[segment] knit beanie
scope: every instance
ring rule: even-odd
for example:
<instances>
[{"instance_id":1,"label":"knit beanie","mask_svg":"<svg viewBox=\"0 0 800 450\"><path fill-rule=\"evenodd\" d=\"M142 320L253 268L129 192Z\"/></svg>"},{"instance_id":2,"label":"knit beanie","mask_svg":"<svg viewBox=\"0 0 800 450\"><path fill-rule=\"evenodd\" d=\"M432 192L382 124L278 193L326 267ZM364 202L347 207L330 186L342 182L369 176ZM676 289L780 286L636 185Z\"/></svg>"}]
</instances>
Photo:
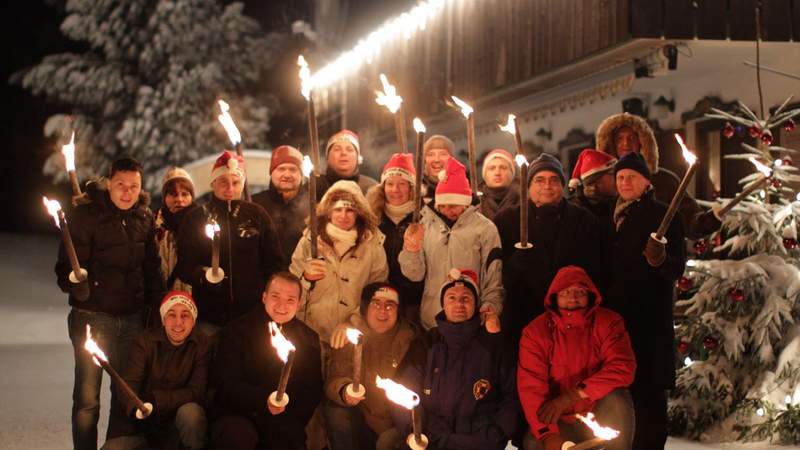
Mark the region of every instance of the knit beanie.
<instances>
[{"instance_id":1,"label":"knit beanie","mask_svg":"<svg viewBox=\"0 0 800 450\"><path fill-rule=\"evenodd\" d=\"M165 174L162 180L162 198L166 198L168 184L174 180L180 180L185 181L193 199L194 199L195 195L194 185L193 181L191 177L187 171L179 167L171 167Z\"/></svg>"},{"instance_id":2,"label":"knit beanie","mask_svg":"<svg viewBox=\"0 0 800 450\"><path fill-rule=\"evenodd\" d=\"M436 134L428 138L424 144L423 149L423 153L426 154L430 150L434 148L439 148L446 149L451 156L453 156L455 152L455 146L452 140L445 136Z\"/></svg>"},{"instance_id":3,"label":"knit beanie","mask_svg":"<svg viewBox=\"0 0 800 450\"><path fill-rule=\"evenodd\" d=\"M561 163L557 158L550 154L546 153L543 153L530 164L528 171L528 178L527 182L529 186L534 176L539 172L544 171L551 171L556 173L561 179L562 185L566 184L566 177Z\"/></svg>"},{"instance_id":4,"label":"knit beanie","mask_svg":"<svg viewBox=\"0 0 800 450\"><path fill-rule=\"evenodd\" d=\"M642 155L636 152L631 152L620 159L614 166L614 174L616 175L620 170L625 169L633 170L639 173L644 177L649 180L651 179L651 174L646 162L642 156Z\"/></svg>"},{"instance_id":5,"label":"knit beanie","mask_svg":"<svg viewBox=\"0 0 800 450\"><path fill-rule=\"evenodd\" d=\"M486 173L487 167L490 161L494 159L498 158L504 161L509 165L511 173L512 179L515 174L516 166L514 159L511 153L504 149L497 148L492 150L488 153L484 159L482 167L482 176L485 181L486 177Z\"/></svg>"},{"instance_id":6,"label":"knit beanie","mask_svg":"<svg viewBox=\"0 0 800 450\"><path fill-rule=\"evenodd\" d=\"M287 145L283 145L273 149L271 156L269 172L271 174L279 165L287 163L295 165L300 169L302 169L302 162L303 156L297 148Z\"/></svg>"}]
</instances>

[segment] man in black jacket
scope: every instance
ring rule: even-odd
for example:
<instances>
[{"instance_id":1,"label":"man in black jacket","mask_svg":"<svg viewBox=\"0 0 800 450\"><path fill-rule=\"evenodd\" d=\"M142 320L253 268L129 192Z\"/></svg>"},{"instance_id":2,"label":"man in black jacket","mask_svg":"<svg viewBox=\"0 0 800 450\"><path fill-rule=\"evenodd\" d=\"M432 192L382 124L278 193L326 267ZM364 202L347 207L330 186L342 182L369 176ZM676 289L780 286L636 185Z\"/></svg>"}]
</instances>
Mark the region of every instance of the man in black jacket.
<instances>
[{"instance_id":1,"label":"man in black jacket","mask_svg":"<svg viewBox=\"0 0 800 450\"><path fill-rule=\"evenodd\" d=\"M270 185L268 189L253 196L252 201L265 209L272 220L276 230L280 230L281 236L280 242L283 254L288 257L292 255L305 227L305 221L309 211L308 187L302 183L303 177L301 171L302 155L296 148L286 145L275 148L272 152L270 163Z\"/></svg>"},{"instance_id":2,"label":"man in black jacket","mask_svg":"<svg viewBox=\"0 0 800 450\"><path fill-rule=\"evenodd\" d=\"M261 206L240 200L245 178L243 159L226 150L218 159L212 171L212 181L213 195L209 203L188 213L182 223L178 243L178 259L176 270L181 280L192 285L192 292L199 310L199 329L213 337L222 325L250 311L258 304L266 278L287 266L271 219ZM205 233L206 225L215 221L220 227L219 264L224 274L223 280L215 279L209 268L212 264L212 241Z\"/></svg>"},{"instance_id":3,"label":"man in black jacket","mask_svg":"<svg viewBox=\"0 0 800 450\"><path fill-rule=\"evenodd\" d=\"M663 450L667 436L667 408L666 391L675 385L674 351L673 291L676 280L683 273L686 256L682 221L676 216L662 239L657 241L654 234L666 212L668 206L656 200L650 181L651 174L644 158L636 153L630 153L619 160L615 168L617 190L619 194L614 210L612 223L607 225L613 230L610 249L605 262L611 269L608 307L622 315L629 333L637 364L635 379L630 388L635 410L635 429L633 449Z\"/></svg>"},{"instance_id":4,"label":"man in black jacket","mask_svg":"<svg viewBox=\"0 0 800 450\"><path fill-rule=\"evenodd\" d=\"M108 432L108 440L102 450L132 450L146 448L157 448L163 450L202 449L206 439L206 418L204 403L210 357L209 342L206 336L194 330L198 310L189 292L172 291L165 296L159 309L163 326L150 328L139 336L130 353L130 358L120 371L121 376L144 403L146 411L139 410L133 400L120 392L121 403L111 413Z\"/></svg>"},{"instance_id":5,"label":"man in black jacket","mask_svg":"<svg viewBox=\"0 0 800 450\"><path fill-rule=\"evenodd\" d=\"M143 313L146 307L157 305L165 288L160 269L160 260L155 242L154 217L148 206L148 197L142 190L142 165L130 158L122 158L113 162L107 179L91 183L87 187L86 197L70 216L70 229L80 265L88 271L89 297L86 301L79 301L74 292L77 286L70 281L71 266L62 243L55 268L61 290L69 294L69 303L72 307L68 320L69 335L74 348L75 364L72 417L73 443L75 449L96 449L102 369L93 363L91 355L84 349L87 326L91 326L93 336L109 358L111 365L118 367L127 357L129 347L143 326ZM112 405L117 400L112 388Z\"/></svg>"},{"instance_id":6,"label":"man in black jacket","mask_svg":"<svg viewBox=\"0 0 800 450\"><path fill-rule=\"evenodd\" d=\"M305 428L321 399L323 386L319 338L317 333L295 317L300 300L301 288L300 280L289 272L279 272L272 276L262 297L264 307L260 307L229 324L221 333L215 366L215 379L218 385L217 401L224 411L223 415L213 424L211 437L213 448L236 450L268 449L283 450L305 449L306 440ZM293 366L286 390L289 403L282 407L269 402L270 394L276 390L284 363L270 344L268 325L273 320L296 349Z\"/></svg>"}]
</instances>

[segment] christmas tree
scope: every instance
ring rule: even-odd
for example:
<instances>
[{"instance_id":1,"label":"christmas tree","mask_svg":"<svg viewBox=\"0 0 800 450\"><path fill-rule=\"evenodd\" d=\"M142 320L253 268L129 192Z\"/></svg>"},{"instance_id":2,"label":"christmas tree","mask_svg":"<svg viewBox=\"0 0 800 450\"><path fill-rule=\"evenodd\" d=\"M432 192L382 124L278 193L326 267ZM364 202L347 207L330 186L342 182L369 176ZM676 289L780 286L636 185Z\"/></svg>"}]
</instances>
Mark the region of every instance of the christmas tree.
<instances>
[{"instance_id":1,"label":"christmas tree","mask_svg":"<svg viewBox=\"0 0 800 450\"><path fill-rule=\"evenodd\" d=\"M72 129L76 130L76 164L82 178L104 172L112 160L123 155L132 155L143 163L149 175L170 165L181 165L229 145L227 136L217 120L217 98L223 98L231 104L231 112L247 144L253 146L265 146L269 115L264 97L256 98L258 80L273 61L285 37L278 34L265 35L255 21L242 15L242 3L234 3L224 8L214 0L68 0L61 30L68 38L86 44L87 52L51 55L35 66L11 78L31 91L69 108L69 114L52 116L44 127L46 135L68 139ZM64 177L63 157L55 151L43 170L57 178ZM151 187L158 180L150 176Z\"/></svg>"},{"instance_id":2,"label":"christmas tree","mask_svg":"<svg viewBox=\"0 0 800 450\"><path fill-rule=\"evenodd\" d=\"M735 159L748 159L763 168L763 173L757 172L742 179L743 190L753 193L724 215L720 231L693 246L698 258L688 262L685 274L677 283L681 296L675 309L683 314L676 322L676 343L681 366L669 406L672 433L702 440L767 440L783 443L800 443L800 304L800 276L797 231L800 203L786 184L800 180L790 155L796 151L773 144L773 131L781 127L790 132L795 128L794 118L800 116L800 109L785 111L788 99L770 116L763 120L743 104L733 114L715 109L709 117L728 120L722 134L732 137L735 123L760 140L758 147L743 143L744 153L728 157ZM719 207L728 202L719 199L713 206Z\"/></svg>"}]
</instances>

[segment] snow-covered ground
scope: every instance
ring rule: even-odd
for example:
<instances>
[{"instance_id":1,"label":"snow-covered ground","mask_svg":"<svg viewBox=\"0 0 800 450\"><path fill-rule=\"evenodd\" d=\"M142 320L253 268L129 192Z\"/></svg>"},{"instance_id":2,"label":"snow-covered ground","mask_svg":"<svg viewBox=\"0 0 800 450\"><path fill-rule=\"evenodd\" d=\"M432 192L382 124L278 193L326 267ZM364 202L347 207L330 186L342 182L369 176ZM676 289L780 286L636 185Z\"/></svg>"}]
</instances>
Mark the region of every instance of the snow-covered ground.
<instances>
[{"instance_id":1,"label":"snow-covered ground","mask_svg":"<svg viewBox=\"0 0 800 450\"><path fill-rule=\"evenodd\" d=\"M73 359L66 328L67 305L65 297L56 286L53 269L58 243L56 237L9 235L0 234L0 369L0 450L57 450L71 448L70 410L73 373ZM667 450L693 450L724 449L728 450L773 448L796 449L800 447L773 447L763 444L705 444L670 438ZM107 420L108 384L107 377L104 382L99 436L104 437Z\"/></svg>"}]
</instances>

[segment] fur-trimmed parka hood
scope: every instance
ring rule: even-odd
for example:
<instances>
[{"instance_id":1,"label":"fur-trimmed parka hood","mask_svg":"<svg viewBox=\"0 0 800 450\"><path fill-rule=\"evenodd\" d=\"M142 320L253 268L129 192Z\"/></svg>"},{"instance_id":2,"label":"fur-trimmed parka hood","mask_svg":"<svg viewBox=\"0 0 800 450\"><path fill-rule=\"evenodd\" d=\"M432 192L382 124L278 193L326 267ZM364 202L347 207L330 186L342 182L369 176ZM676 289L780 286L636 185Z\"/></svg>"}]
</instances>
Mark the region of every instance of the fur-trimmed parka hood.
<instances>
[{"instance_id":1,"label":"fur-trimmed parka hood","mask_svg":"<svg viewBox=\"0 0 800 450\"><path fill-rule=\"evenodd\" d=\"M330 187L324 195L317 206L316 212L318 217L327 216L336 201L343 199L348 200L354 204L358 216L363 219L367 229L373 233L377 231L378 223L378 219L371 209L359 186L354 181L339 180Z\"/></svg>"},{"instance_id":2,"label":"fur-trimmed parka hood","mask_svg":"<svg viewBox=\"0 0 800 450\"><path fill-rule=\"evenodd\" d=\"M657 173L659 161L659 152L657 143L652 129L649 125L646 120L638 116L627 113L621 113L606 118L598 127L596 133L596 146L598 151L603 152L618 158L614 143L614 134L616 130L623 126L629 127L637 133L641 147L640 152L647 163L648 167L653 174Z\"/></svg>"}]
</instances>

